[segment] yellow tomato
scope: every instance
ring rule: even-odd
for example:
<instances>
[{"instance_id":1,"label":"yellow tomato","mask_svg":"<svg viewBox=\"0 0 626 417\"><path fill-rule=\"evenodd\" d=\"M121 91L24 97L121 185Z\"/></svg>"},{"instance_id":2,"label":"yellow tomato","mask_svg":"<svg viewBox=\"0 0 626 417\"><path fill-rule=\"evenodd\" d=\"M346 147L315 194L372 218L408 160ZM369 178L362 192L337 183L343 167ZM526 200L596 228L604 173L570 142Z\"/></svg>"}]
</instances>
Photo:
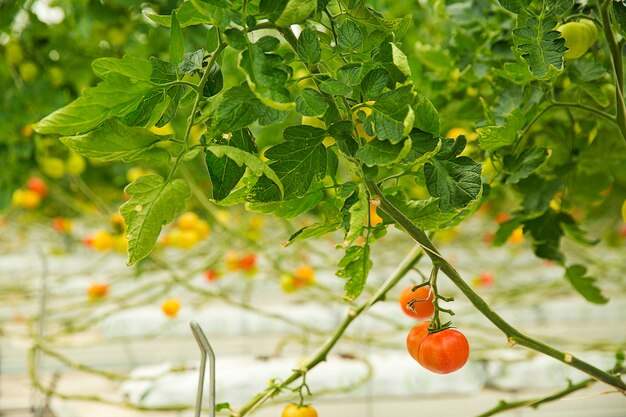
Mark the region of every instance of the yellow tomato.
<instances>
[{"instance_id":1,"label":"yellow tomato","mask_svg":"<svg viewBox=\"0 0 626 417\"><path fill-rule=\"evenodd\" d=\"M523 235L523 229L521 225L520 227L516 228L510 236L507 241L509 243L514 244L518 244L522 242L524 240Z\"/></svg>"},{"instance_id":2,"label":"yellow tomato","mask_svg":"<svg viewBox=\"0 0 626 417\"><path fill-rule=\"evenodd\" d=\"M106 231L101 230L96 232L92 237L91 242L91 247L95 250L99 252L105 252L110 250L114 248L115 243L114 239L112 235Z\"/></svg>"},{"instance_id":3,"label":"yellow tomato","mask_svg":"<svg viewBox=\"0 0 626 417\"><path fill-rule=\"evenodd\" d=\"M40 194L32 190L26 189L27 190L19 189L13 193L12 199L12 203L16 206L21 207L27 209L34 209L38 207L41 203L42 198Z\"/></svg>"},{"instance_id":4,"label":"yellow tomato","mask_svg":"<svg viewBox=\"0 0 626 417\"><path fill-rule=\"evenodd\" d=\"M176 317L180 309L180 303L178 299L167 299L162 303L161 307L164 314L169 317L172 318Z\"/></svg>"},{"instance_id":5,"label":"yellow tomato","mask_svg":"<svg viewBox=\"0 0 626 417\"><path fill-rule=\"evenodd\" d=\"M292 276L288 274L283 274L280 278L280 285L282 289L285 293L292 293L298 290L298 288L295 284L293 276Z\"/></svg>"},{"instance_id":6,"label":"yellow tomato","mask_svg":"<svg viewBox=\"0 0 626 417\"><path fill-rule=\"evenodd\" d=\"M282 412L281 417L318 417L317 411L311 406L301 406L294 404L288 404Z\"/></svg>"},{"instance_id":7,"label":"yellow tomato","mask_svg":"<svg viewBox=\"0 0 626 417\"><path fill-rule=\"evenodd\" d=\"M373 227L383 223L383 219L378 215L377 211L377 207L371 204L370 203L369 212L369 217L370 225Z\"/></svg>"},{"instance_id":8,"label":"yellow tomato","mask_svg":"<svg viewBox=\"0 0 626 417\"><path fill-rule=\"evenodd\" d=\"M126 177L129 183L136 181L139 178L146 175L146 171L141 167L131 167L126 173Z\"/></svg>"},{"instance_id":9,"label":"yellow tomato","mask_svg":"<svg viewBox=\"0 0 626 417\"><path fill-rule=\"evenodd\" d=\"M187 230L191 230L196 228L198 224L199 219L196 213L192 212L185 212L178 217L177 224L180 229Z\"/></svg>"},{"instance_id":10,"label":"yellow tomato","mask_svg":"<svg viewBox=\"0 0 626 417\"><path fill-rule=\"evenodd\" d=\"M110 223L116 233L120 234L124 232L126 228L125 221L123 217L120 213L115 213L111 216L110 221Z\"/></svg>"},{"instance_id":11,"label":"yellow tomato","mask_svg":"<svg viewBox=\"0 0 626 417\"><path fill-rule=\"evenodd\" d=\"M626 200L624 200L621 210L622 218L625 223L626 223Z\"/></svg>"},{"instance_id":12,"label":"yellow tomato","mask_svg":"<svg viewBox=\"0 0 626 417\"><path fill-rule=\"evenodd\" d=\"M191 127L190 136L190 143L194 145L200 143L200 138L205 131L206 131L206 127L203 125L195 125Z\"/></svg>"},{"instance_id":13,"label":"yellow tomato","mask_svg":"<svg viewBox=\"0 0 626 417\"><path fill-rule=\"evenodd\" d=\"M113 248L116 251L120 253L126 253L128 249L128 241L125 235L119 235L114 237Z\"/></svg>"},{"instance_id":14,"label":"yellow tomato","mask_svg":"<svg viewBox=\"0 0 626 417\"><path fill-rule=\"evenodd\" d=\"M197 230L189 230L176 228L170 234L170 240L172 245L182 249L189 249L196 245L200 239Z\"/></svg>"},{"instance_id":15,"label":"yellow tomato","mask_svg":"<svg viewBox=\"0 0 626 417\"><path fill-rule=\"evenodd\" d=\"M204 220L199 220L196 229L197 232L200 240L205 239L210 233L210 225Z\"/></svg>"},{"instance_id":16,"label":"yellow tomato","mask_svg":"<svg viewBox=\"0 0 626 417\"><path fill-rule=\"evenodd\" d=\"M365 103L367 106L361 107L353 111L352 116L352 120L355 125L356 130L359 137L369 142L376 136L374 135L370 135L364 130L363 123L358 122L360 112L364 113L364 117L369 117L372 113L372 108L368 106L372 106L375 102L373 101L368 101Z\"/></svg>"},{"instance_id":17,"label":"yellow tomato","mask_svg":"<svg viewBox=\"0 0 626 417\"><path fill-rule=\"evenodd\" d=\"M99 283L95 282L90 285L87 290L87 293L90 299L94 300L97 299L102 298L107 296L109 291L109 285L105 283Z\"/></svg>"}]
</instances>

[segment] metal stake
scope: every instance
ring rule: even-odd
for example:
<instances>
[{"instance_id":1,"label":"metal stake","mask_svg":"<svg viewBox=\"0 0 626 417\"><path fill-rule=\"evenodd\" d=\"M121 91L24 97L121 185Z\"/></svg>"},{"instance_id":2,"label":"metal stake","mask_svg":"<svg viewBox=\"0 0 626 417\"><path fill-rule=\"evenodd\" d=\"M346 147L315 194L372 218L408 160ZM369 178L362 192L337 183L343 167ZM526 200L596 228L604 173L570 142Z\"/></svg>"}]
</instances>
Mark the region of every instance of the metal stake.
<instances>
[{"instance_id":1,"label":"metal stake","mask_svg":"<svg viewBox=\"0 0 626 417\"><path fill-rule=\"evenodd\" d=\"M206 366L207 356L209 360L209 377L210 381L209 402L209 417L215 417L216 400L215 379L215 354L205 334L198 323L194 321L190 321L190 326L193 334L198 344L201 351L201 359L199 379L195 408L195 417L200 417L202 408L202 403L204 382Z\"/></svg>"}]
</instances>

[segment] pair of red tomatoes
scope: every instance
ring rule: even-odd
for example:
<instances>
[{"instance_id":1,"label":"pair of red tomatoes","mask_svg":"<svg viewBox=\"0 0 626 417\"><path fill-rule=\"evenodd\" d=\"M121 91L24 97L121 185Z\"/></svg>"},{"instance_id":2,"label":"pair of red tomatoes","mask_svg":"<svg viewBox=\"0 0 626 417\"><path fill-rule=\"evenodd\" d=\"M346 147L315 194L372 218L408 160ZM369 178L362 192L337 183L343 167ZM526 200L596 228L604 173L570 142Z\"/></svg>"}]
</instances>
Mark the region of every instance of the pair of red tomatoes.
<instances>
[{"instance_id":1,"label":"pair of red tomatoes","mask_svg":"<svg viewBox=\"0 0 626 417\"><path fill-rule=\"evenodd\" d=\"M407 337L406 344L409 354L422 366L433 373L446 374L456 371L464 366L469 357L469 343L463 334L455 329L447 328L434 332L429 331L430 321L424 321L412 328ZM419 320L430 319L434 315L433 294L429 286L424 286L412 291L414 285L410 284L402 291L398 300L404 313Z\"/></svg>"}]
</instances>

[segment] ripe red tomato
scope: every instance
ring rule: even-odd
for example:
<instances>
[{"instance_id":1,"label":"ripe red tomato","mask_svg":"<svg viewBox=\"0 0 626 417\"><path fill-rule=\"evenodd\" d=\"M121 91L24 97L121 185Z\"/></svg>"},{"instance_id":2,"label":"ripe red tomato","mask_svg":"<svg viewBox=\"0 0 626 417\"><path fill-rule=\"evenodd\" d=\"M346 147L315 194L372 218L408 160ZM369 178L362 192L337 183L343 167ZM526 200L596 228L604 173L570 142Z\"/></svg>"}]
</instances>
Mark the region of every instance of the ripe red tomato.
<instances>
[{"instance_id":1,"label":"ripe red tomato","mask_svg":"<svg viewBox=\"0 0 626 417\"><path fill-rule=\"evenodd\" d=\"M425 368L435 373L446 374L453 372L463 367L467 361L469 356L469 343L463 334L457 330L449 328L438 332L430 334L423 340L419 349L419 358L418 362Z\"/></svg>"},{"instance_id":2,"label":"ripe red tomato","mask_svg":"<svg viewBox=\"0 0 626 417\"><path fill-rule=\"evenodd\" d=\"M318 417L318 413L313 407L309 405L303 406L299 406L295 404L288 404L285 408L281 414L281 417Z\"/></svg>"},{"instance_id":3,"label":"ripe red tomato","mask_svg":"<svg viewBox=\"0 0 626 417\"><path fill-rule=\"evenodd\" d=\"M429 286L420 287L415 292L411 291L415 284L411 284L404 288L400 295L399 300L400 305L405 314L420 320L427 319L433 316L434 312L433 299L433 294ZM408 305L413 300L415 300L411 306Z\"/></svg>"},{"instance_id":4,"label":"ripe red tomato","mask_svg":"<svg viewBox=\"0 0 626 417\"><path fill-rule=\"evenodd\" d=\"M210 282L216 281L219 277L219 275L220 275L218 271L214 269L206 269L204 273L206 280Z\"/></svg>"},{"instance_id":5,"label":"ripe red tomato","mask_svg":"<svg viewBox=\"0 0 626 417\"><path fill-rule=\"evenodd\" d=\"M429 321L425 321L413 327L410 331L407 336L406 343L407 349L409 353L415 360L419 362L419 350L421 345L423 341L428 335L428 328L430 323Z\"/></svg>"},{"instance_id":6,"label":"ripe red tomato","mask_svg":"<svg viewBox=\"0 0 626 417\"><path fill-rule=\"evenodd\" d=\"M239 266L241 270L248 271L253 269L256 265L256 256L255 254L251 254L244 257L239 260Z\"/></svg>"},{"instance_id":7,"label":"ripe red tomato","mask_svg":"<svg viewBox=\"0 0 626 417\"><path fill-rule=\"evenodd\" d=\"M48 192L48 188L46 184L41 178L35 177L30 177L27 182L27 188L32 191L36 192L38 194L43 198L43 197L47 196Z\"/></svg>"}]
</instances>

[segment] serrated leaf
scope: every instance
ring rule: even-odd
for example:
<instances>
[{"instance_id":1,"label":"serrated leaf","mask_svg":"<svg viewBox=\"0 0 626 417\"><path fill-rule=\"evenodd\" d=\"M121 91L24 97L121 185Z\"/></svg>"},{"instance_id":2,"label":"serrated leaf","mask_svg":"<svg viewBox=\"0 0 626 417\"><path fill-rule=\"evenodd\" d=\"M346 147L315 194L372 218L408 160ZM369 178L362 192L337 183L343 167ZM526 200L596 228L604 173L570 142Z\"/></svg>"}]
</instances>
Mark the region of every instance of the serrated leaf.
<instances>
[{"instance_id":1,"label":"serrated leaf","mask_svg":"<svg viewBox=\"0 0 626 417\"><path fill-rule=\"evenodd\" d=\"M308 212L317 206L324 197L324 189L320 186L313 188L302 197L284 200L278 202L258 203L246 203L246 209L250 211L265 213L271 213L278 217L284 218L288 220L292 219L304 213Z\"/></svg>"},{"instance_id":2,"label":"serrated leaf","mask_svg":"<svg viewBox=\"0 0 626 417\"><path fill-rule=\"evenodd\" d=\"M260 10L264 13L268 13L271 20L275 22L279 26L285 27L302 22L312 13L317 9L317 0L261 0L260 5Z\"/></svg>"},{"instance_id":3,"label":"serrated leaf","mask_svg":"<svg viewBox=\"0 0 626 417\"><path fill-rule=\"evenodd\" d=\"M401 50L393 43L391 43L392 55L392 62L397 69L407 78L411 78L411 72L407 57L402 50Z\"/></svg>"},{"instance_id":4,"label":"serrated leaf","mask_svg":"<svg viewBox=\"0 0 626 417\"><path fill-rule=\"evenodd\" d=\"M350 215L349 227L345 237L345 243L352 244L356 238L362 235L362 232L364 225L368 224L369 210L369 201L364 186L359 183L357 197L355 202L349 207L348 211Z\"/></svg>"},{"instance_id":5,"label":"serrated leaf","mask_svg":"<svg viewBox=\"0 0 626 417\"><path fill-rule=\"evenodd\" d=\"M199 71L203 69L203 63L206 52L203 48L195 51L191 52L184 53L184 56L178 67L179 72L184 75L190 73L194 71Z\"/></svg>"},{"instance_id":6,"label":"serrated leaf","mask_svg":"<svg viewBox=\"0 0 626 417\"><path fill-rule=\"evenodd\" d=\"M384 93L380 96L372 107L372 113L370 117L376 135L382 140L388 140L392 143L397 143L407 136L413 127L415 116L413 111L410 105L413 101L415 94L412 90L412 86L409 85Z\"/></svg>"},{"instance_id":7,"label":"serrated leaf","mask_svg":"<svg viewBox=\"0 0 626 417\"><path fill-rule=\"evenodd\" d=\"M343 96L347 96L351 94L352 88L344 83L338 80L333 79L329 79L321 82L319 86L321 91L327 94Z\"/></svg>"},{"instance_id":8,"label":"serrated leaf","mask_svg":"<svg viewBox=\"0 0 626 417\"><path fill-rule=\"evenodd\" d=\"M527 9L531 2L531 0L498 0L501 6L510 11L516 14L518 14L523 11Z\"/></svg>"},{"instance_id":9,"label":"serrated leaf","mask_svg":"<svg viewBox=\"0 0 626 417\"><path fill-rule=\"evenodd\" d=\"M256 44L249 44L247 49L241 52L239 62L239 66L245 72L250 88L259 99L265 104L270 107L278 110L287 111L292 109L296 106L291 99L289 91L285 86L287 80L289 76L284 66L283 60L280 55L270 53L266 53Z\"/></svg>"},{"instance_id":10,"label":"serrated leaf","mask_svg":"<svg viewBox=\"0 0 626 417\"><path fill-rule=\"evenodd\" d=\"M439 135L440 129L440 122L438 113L431 101L427 98L420 95L416 101L413 107L415 115L414 126L422 131L430 133L436 136Z\"/></svg>"},{"instance_id":11,"label":"serrated leaf","mask_svg":"<svg viewBox=\"0 0 626 417\"><path fill-rule=\"evenodd\" d=\"M527 61L530 71L536 78L541 79L551 78L559 70L563 70L563 56L567 49L565 46L565 39L561 37L560 32L554 30L556 21L538 19L531 17L525 20L525 26L519 27L513 30L513 35L515 36L517 48L520 52L523 59Z\"/></svg>"},{"instance_id":12,"label":"serrated leaf","mask_svg":"<svg viewBox=\"0 0 626 417\"><path fill-rule=\"evenodd\" d=\"M424 171L427 187L431 196L439 198L438 205L441 211L451 211L457 209L461 209L465 207L479 196L482 187L481 174L481 165L466 157L458 157L450 160L440 160L435 158L424 165Z\"/></svg>"},{"instance_id":13,"label":"serrated leaf","mask_svg":"<svg viewBox=\"0 0 626 417\"><path fill-rule=\"evenodd\" d=\"M321 179L325 175L326 167L326 150L322 142L326 135L326 130L304 125L299 126L291 126L284 129L283 134L285 141L271 147L265 151L265 156L271 160L270 166L274 171L284 187L284 198L299 197L305 195L314 179ZM281 196L277 192L277 186L263 175L249 193L248 200L254 202L267 202L280 200Z\"/></svg>"},{"instance_id":14,"label":"serrated leaf","mask_svg":"<svg viewBox=\"0 0 626 417\"><path fill-rule=\"evenodd\" d=\"M245 173L245 165L237 162L229 157L228 155L218 156L209 149L213 146L220 145L233 147L249 153L256 158L257 149L254 140L249 129L242 129L234 132L230 135L219 136L213 139L210 146L206 149L205 160L211 181L212 185L212 198L219 201L227 197L239 182Z\"/></svg>"},{"instance_id":15,"label":"serrated leaf","mask_svg":"<svg viewBox=\"0 0 626 417\"><path fill-rule=\"evenodd\" d=\"M151 252L164 225L169 223L180 213L185 209L185 200L192 196L189 188L184 180L176 179L168 181L157 175L142 176L125 188L125 192L131 198L119 208L126 224L126 235L128 239L128 265L131 265L145 258Z\"/></svg>"},{"instance_id":16,"label":"serrated leaf","mask_svg":"<svg viewBox=\"0 0 626 417\"><path fill-rule=\"evenodd\" d=\"M589 302L597 304L606 304L609 300L602 294L600 289L596 285L596 279L587 275L586 277L587 269L584 265L573 265L567 268L565 275L566 280L571 283L574 288Z\"/></svg>"},{"instance_id":17,"label":"serrated leaf","mask_svg":"<svg viewBox=\"0 0 626 417\"><path fill-rule=\"evenodd\" d=\"M339 269L336 274L338 277L348 279L344 287L345 298L349 300L354 300L360 295L364 287L370 270L372 266L372 262L370 259L370 246L366 244L363 247L359 246L352 246L346 249L344 256L339 263Z\"/></svg>"},{"instance_id":18,"label":"serrated leaf","mask_svg":"<svg viewBox=\"0 0 626 417\"><path fill-rule=\"evenodd\" d=\"M258 176L262 175L270 181L272 185L276 187L281 196L284 192L283 185L281 180L273 169L264 162L257 156L238 148L232 146L218 145L212 145L207 148L207 152L211 152L219 158L226 156L240 166L246 166L252 171L254 175Z\"/></svg>"},{"instance_id":19,"label":"serrated leaf","mask_svg":"<svg viewBox=\"0 0 626 417\"><path fill-rule=\"evenodd\" d=\"M184 57L184 40L181 28L178 20L176 15L176 11L174 9L171 14L170 38L169 49L170 56L170 60L174 65L178 65L182 61Z\"/></svg>"},{"instance_id":20,"label":"serrated leaf","mask_svg":"<svg viewBox=\"0 0 626 417\"><path fill-rule=\"evenodd\" d=\"M92 62L92 68L95 74L102 79L107 79L112 74L117 74L130 78L128 79L143 81L150 81L152 74L152 66L150 62L145 60L134 58L130 56L125 56L121 59L115 58L98 58Z\"/></svg>"},{"instance_id":21,"label":"serrated leaf","mask_svg":"<svg viewBox=\"0 0 626 417\"><path fill-rule=\"evenodd\" d=\"M296 98L296 111L304 116L315 117L323 116L329 106L329 105L324 96L316 90L311 88L306 88L302 91L301 95Z\"/></svg>"},{"instance_id":22,"label":"serrated leaf","mask_svg":"<svg viewBox=\"0 0 626 417\"><path fill-rule=\"evenodd\" d=\"M358 25L348 18L343 24L339 25L337 30L337 34L338 46L345 51L352 52L358 52L362 45L364 37L362 32Z\"/></svg>"},{"instance_id":23,"label":"serrated leaf","mask_svg":"<svg viewBox=\"0 0 626 417\"><path fill-rule=\"evenodd\" d=\"M504 158L504 167L509 176L506 179L505 183L516 184L521 180L528 177L533 173L547 161L549 154L548 150L546 148L536 147L530 147L523 150L522 153L516 156L510 155L506 155Z\"/></svg>"},{"instance_id":24,"label":"serrated leaf","mask_svg":"<svg viewBox=\"0 0 626 417\"><path fill-rule=\"evenodd\" d=\"M136 108L142 100L144 95L153 87L150 83L143 81L133 82L128 78L112 72L107 78L96 86L85 90L82 96L65 106L57 110L40 121L33 126L38 133L49 134L74 135L92 130L106 120L116 116L122 116Z\"/></svg>"},{"instance_id":25,"label":"serrated leaf","mask_svg":"<svg viewBox=\"0 0 626 417\"><path fill-rule=\"evenodd\" d=\"M407 138L402 142L394 144L388 141L378 140L375 139L368 142L356 152L356 157L360 159L362 162L371 167L377 165L383 166L397 163L407 156L411 149L412 140Z\"/></svg>"},{"instance_id":26,"label":"serrated leaf","mask_svg":"<svg viewBox=\"0 0 626 417\"><path fill-rule=\"evenodd\" d=\"M361 89L364 96L366 100L373 99L380 95L384 90L391 82L391 77L389 73L386 69L382 68L378 68L372 70L367 73L361 82Z\"/></svg>"},{"instance_id":27,"label":"serrated leaf","mask_svg":"<svg viewBox=\"0 0 626 417\"><path fill-rule=\"evenodd\" d=\"M61 137L60 141L77 153L86 157L99 159L107 161L118 160L129 162L144 159L162 162L166 162L170 156L166 150L155 147L163 138L142 127L129 127L113 119L106 122L96 129L82 135Z\"/></svg>"},{"instance_id":28,"label":"serrated leaf","mask_svg":"<svg viewBox=\"0 0 626 417\"><path fill-rule=\"evenodd\" d=\"M227 1L223 0L211 0L206 2L202 1L185 1L176 11L180 26L182 28L195 25L206 24L210 24L225 27L232 21L236 23L240 23L239 15L229 9L229 5ZM148 18L161 25L169 28L171 25L171 15L163 15L147 14Z\"/></svg>"},{"instance_id":29,"label":"serrated leaf","mask_svg":"<svg viewBox=\"0 0 626 417\"><path fill-rule=\"evenodd\" d=\"M315 30L307 28L301 32L298 38L297 45L297 52L301 59L308 64L318 63L321 58L321 47L319 38Z\"/></svg>"},{"instance_id":30,"label":"serrated leaf","mask_svg":"<svg viewBox=\"0 0 626 417\"><path fill-rule=\"evenodd\" d=\"M477 132L479 133L479 143L481 148L487 151L491 152L503 147L511 145L514 143L517 137L517 133L523 125L523 119L520 113L516 110L509 115L504 125L498 126L488 126L477 128Z\"/></svg>"},{"instance_id":31,"label":"serrated leaf","mask_svg":"<svg viewBox=\"0 0 626 417\"><path fill-rule=\"evenodd\" d=\"M350 121L338 121L331 125L328 130L328 134L334 138L340 151L347 157L354 157L358 149L358 144L353 136L354 126Z\"/></svg>"},{"instance_id":32,"label":"serrated leaf","mask_svg":"<svg viewBox=\"0 0 626 417\"><path fill-rule=\"evenodd\" d=\"M411 140L411 148L404 158L403 162L418 165L423 163L438 153L442 145L442 141L438 138L429 133L423 132L417 129L413 129L409 136Z\"/></svg>"}]
</instances>

